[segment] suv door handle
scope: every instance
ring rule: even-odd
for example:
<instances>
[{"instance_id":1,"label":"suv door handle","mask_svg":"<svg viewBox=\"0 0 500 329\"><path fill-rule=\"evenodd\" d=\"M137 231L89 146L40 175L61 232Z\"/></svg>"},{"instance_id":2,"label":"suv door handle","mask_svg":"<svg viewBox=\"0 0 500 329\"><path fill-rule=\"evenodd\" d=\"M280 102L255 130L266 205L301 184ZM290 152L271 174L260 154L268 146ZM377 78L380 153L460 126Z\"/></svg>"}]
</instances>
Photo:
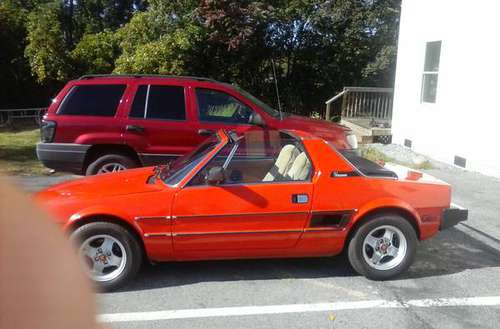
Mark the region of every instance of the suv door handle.
<instances>
[{"instance_id":1,"label":"suv door handle","mask_svg":"<svg viewBox=\"0 0 500 329\"><path fill-rule=\"evenodd\" d=\"M143 126L135 125L126 125L125 130L126 128L126 131L141 133L143 133L145 129Z\"/></svg>"},{"instance_id":2,"label":"suv door handle","mask_svg":"<svg viewBox=\"0 0 500 329\"><path fill-rule=\"evenodd\" d=\"M209 129L199 129L198 132L199 135L206 136L210 136L214 134L214 131Z\"/></svg>"}]
</instances>

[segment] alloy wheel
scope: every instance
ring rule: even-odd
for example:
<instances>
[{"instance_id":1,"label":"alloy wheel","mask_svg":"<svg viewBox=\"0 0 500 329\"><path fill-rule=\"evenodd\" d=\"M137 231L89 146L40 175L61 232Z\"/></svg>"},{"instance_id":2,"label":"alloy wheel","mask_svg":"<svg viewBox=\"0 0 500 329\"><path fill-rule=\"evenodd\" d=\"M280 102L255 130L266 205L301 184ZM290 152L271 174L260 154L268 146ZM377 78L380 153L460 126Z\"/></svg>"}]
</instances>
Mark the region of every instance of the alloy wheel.
<instances>
[{"instance_id":1,"label":"alloy wheel","mask_svg":"<svg viewBox=\"0 0 500 329\"><path fill-rule=\"evenodd\" d=\"M104 165L98 170L97 174L101 174L106 173L121 171L127 169L125 166L119 163L108 163Z\"/></svg>"},{"instance_id":2,"label":"alloy wheel","mask_svg":"<svg viewBox=\"0 0 500 329\"><path fill-rule=\"evenodd\" d=\"M389 270L401 264L407 254L408 244L406 238L401 230L391 225L384 225L375 228L368 233L363 242L363 257L367 264L371 267L378 270Z\"/></svg>"},{"instance_id":3,"label":"alloy wheel","mask_svg":"<svg viewBox=\"0 0 500 329\"><path fill-rule=\"evenodd\" d=\"M115 279L124 271L127 260L127 255L124 247L122 243L112 236L108 235L95 235L85 240L81 245L79 249L79 255L81 260L84 264L87 273L92 280L100 282L109 281Z\"/></svg>"}]
</instances>

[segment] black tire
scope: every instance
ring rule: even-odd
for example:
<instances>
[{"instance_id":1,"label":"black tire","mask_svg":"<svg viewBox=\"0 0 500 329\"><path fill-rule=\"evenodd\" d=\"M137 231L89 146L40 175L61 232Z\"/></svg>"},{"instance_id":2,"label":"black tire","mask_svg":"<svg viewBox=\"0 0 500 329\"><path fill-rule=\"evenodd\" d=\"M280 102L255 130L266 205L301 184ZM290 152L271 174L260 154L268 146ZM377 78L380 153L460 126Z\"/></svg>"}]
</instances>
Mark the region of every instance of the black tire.
<instances>
[{"instance_id":1,"label":"black tire","mask_svg":"<svg viewBox=\"0 0 500 329\"><path fill-rule=\"evenodd\" d=\"M95 175L99 173L99 171L107 165L114 164L119 164L126 168L124 169L129 169L138 167L138 163L133 159L127 155L117 154L105 154L98 157L91 162L88 166L86 170L86 176Z\"/></svg>"},{"instance_id":2,"label":"black tire","mask_svg":"<svg viewBox=\"0 0 500 329\"><path fill-rule=\"evenodd\" d=\"M415 230L411 224L404 218L398 215L388 214L382 214L370 218L357 228L349 242L347 255L350 263L354 270L361 275L373 280L384 280L396 277L407 270L413 262L415 255L418 241ZM376 228L389 225L397 228L403 235L406 240L407 244L406 252L399 264L392 268L388 269L378 269L371 266L365 258L363 252L365 237ZM366 247L369 253L371 247ZM386 259L390 260L391 257L381 259Z\"/></svg>"},{"instance_id":3,"label":"black tire","mask_svg":"<svg viewBox=\"0 0 500 329\"><path fill-rule=\"evenodd\" d=\"M115 278L105 281L100 281L94 280L89 276L91 280L99 290L106 291L114 290L122 286L135 277L141 267L143 252L140 244L131 232L119 225L107 222L93 222L80 227L73 232L70 237L71 241L76 245L78 250L84 241L94 236L103 235L108 235L119 241L125 249L126 257L125 266L119 275Z\"/></svg>"}]
</instances>

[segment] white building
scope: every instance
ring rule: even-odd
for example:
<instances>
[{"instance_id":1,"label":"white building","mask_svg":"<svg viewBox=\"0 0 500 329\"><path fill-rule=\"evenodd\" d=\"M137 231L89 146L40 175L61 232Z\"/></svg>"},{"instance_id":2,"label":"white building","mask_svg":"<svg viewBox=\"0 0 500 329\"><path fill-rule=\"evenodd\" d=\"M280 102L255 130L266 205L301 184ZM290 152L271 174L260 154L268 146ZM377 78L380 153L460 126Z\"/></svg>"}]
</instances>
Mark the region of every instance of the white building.
<instances>
[{"instance_id":1,"label":"white building","mask_svg":"<svg viewBox=\"0 0 500 329\"><path fill-rule=\"evenodd\" d=\"M445 162L455 164L471 170L494 176L500 177L500 34L498 26L500 19L500 0L479 0L473 1L451 0L403 0L400 27L393 112L393 142L408 145L415 151Z\"/></svg>"}]
</instances>

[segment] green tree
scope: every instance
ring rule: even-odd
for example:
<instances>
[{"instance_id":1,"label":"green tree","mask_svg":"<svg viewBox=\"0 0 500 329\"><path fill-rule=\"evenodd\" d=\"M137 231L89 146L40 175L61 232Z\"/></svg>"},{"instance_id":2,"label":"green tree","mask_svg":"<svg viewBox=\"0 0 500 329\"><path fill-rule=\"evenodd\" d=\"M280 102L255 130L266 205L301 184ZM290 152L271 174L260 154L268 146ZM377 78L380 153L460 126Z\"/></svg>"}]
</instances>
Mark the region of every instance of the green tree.
<instances>
[{"instance_id":1,"label":"green tree","mask_svg":"<svg viewBox=\"0 0 500 329\"><path fill-rule=\"evenodd\" d=\"M190 0L180 0L167 2L156 0L151 0L147 12L136 13L130 22L116 32L117 37L120 41L120 45L122 52L116 63L115 73L147 73L170 74L188 74L192 72L190 65L197 53L196 48L202 45L204 32L200 25L193 20L193 13L196 8L196 1Z\"/></svg>"},{"instance_id":2,"label":"green tree","mask_svg":"<svg viewBox=\"0 0 500 329\"><path fill-rule=\"evenodd\" d=\"M77 1L69 0L54 0L48 3L35 6L29 13L27 23L27 45L24 53L30 64L31 70L39 83L57 86L69 78L88 73L109 73L113 71L115 62L121 51L114 31L129 21L135 11L143 7L143 2L138 0L119 1L110 0L106 1L98 0Z\"/></svg>"},{"instance_id":3,"label":"green tree","mask_svg":"<svg viewBox=\"0 0 500 329\"><path fill-rule=\"evenodd\" d=\"M347 0L327 1L305 0L277 0L265 2L246 0L201 0L200 2L186 1L163 2L153 1L145 13L135 15L131 22L120 29L122 54L117 61L115 72L194 74L236 83L272 104L276 104L271 62L275 61L282 101L286 111L306 114L324 109L324 100L346 85L391 85L393 80L399 5L398 0Z\"/></svg>"},{"instance_id":4,"label":"green tree","mask_svg":"<svg viewBox=\"0 0 500 329\"><path fill-rule=\"evenodd\" d=\"M15 90L11 90L11 86L16 85L24 80L23 74L27 73L26 67L22 55L24 48L24 44L18 41L24 39L24 23L21 12L17 12L11 8L2 3L0 6L0 42L1 46L0 59L0 84L3 88L0 88L0 98L5 105L10 104L17 98Z\"/></svg>"},{"instance_id":5,"label":"green tree","mask_svg":"<svg viewBox=\"0 0 500 329\"><path fill-rule=\"evenodd\" d=\"M73 74L79 75L89 73L109 73L113 71L116 58L118 57L120 51L117 39L114 32L110 31L105 31L93 34L85 34L72 51L71 51L70 56L75 68Z\"/></svg>"},{"instance_id":6,"label":"green tree","mask_svg":"<svg viewBox=\"0 0 500 329\"><path fill-rule=\"evenodd\" d=\"M31 75L29 63L24 56L24 50L26 46L26 18L29 12L35 5L35 1L14 1L8 0L0 3L0 43L1 47L0 54L0 108L9 108L38 106L46 104L45 96L46 90L37 85L36 81Z\"/></svg>"},{"instance_id":7,"label":"green tree","mask_svg":"<svg viewBox=\"0 0 500 329\"><path fill-rule=\"evenodd\" d=\"M174 74L179 75L188 74L189 70L187 63L192 53L193 44L196 40L198 29L193 26L188 29L177 29L159 39L159 40L146 43L139 47L132 53L122 55L117 61L116 73L144 73L144 72L156 74Z\"/></svg>"},{"instance_id":8,"label":"green tree","mask_svg":"<svg viewBox=\"0 0 500 329\"><path fill-rule=\"evenodd\" d=\"M25 52L30 64L32 72L40 83L47 83L66 80L71 74L71 67L69 58L69 54L66 48L61 27L61 21L62 9L60 4L56 3L50 3L40 6L31 12L28 16L27 28L28 32L27 38L28 42Z\"/></svg>"},{"instance_id":9,"label":"green tree","mask_svg":"<svg viewBox=\"0 0 500 329\"><path fill-rule=\"evenodd\" d=\"M70 48L77 43L86 34L93 34L106 31L114 31L129 22L135 12L141 10L145 7L144 1L134 0L88 0L82 1L64 0L64 28L68 36L71 36L71 40L68 40Z\"/></svg>"},{"instance_id":10,"label":"green tree","mask_svg":"<svg viewBox=\"0 0 500 329\"><path fill-rule=\"evenodd\" d=\"M362 71L364 83L379 84L386 86L392 86L394 82L394 74L396 66L397 44L399 30L400 14L400 0L380 0L372 4L368 14L372 29L375 33L371 39L374 52L369 61Z\"/></svg>"},{"instance_id":11,"label":"green tree","mask_svg":"<svg viewBox=\"0 0 500 329\"><path fill-rule=\"evenodd\" d=\"M242 0L148 0L81 0L4 0L0 5L0 39L6 50L0 57L0 70L10 77L28 67L41 85L54 89L67 79L88 73L148 73L198 75L235 83L276 106L272 67L275 62L282 102L286 111L304 114L321 111L324 107L324 101L346 85L389 86L393 85L400 6L400 0L276 0L264 1ZM22 85L29 82L19 80Z\"/></svg>"}]
</instances>

